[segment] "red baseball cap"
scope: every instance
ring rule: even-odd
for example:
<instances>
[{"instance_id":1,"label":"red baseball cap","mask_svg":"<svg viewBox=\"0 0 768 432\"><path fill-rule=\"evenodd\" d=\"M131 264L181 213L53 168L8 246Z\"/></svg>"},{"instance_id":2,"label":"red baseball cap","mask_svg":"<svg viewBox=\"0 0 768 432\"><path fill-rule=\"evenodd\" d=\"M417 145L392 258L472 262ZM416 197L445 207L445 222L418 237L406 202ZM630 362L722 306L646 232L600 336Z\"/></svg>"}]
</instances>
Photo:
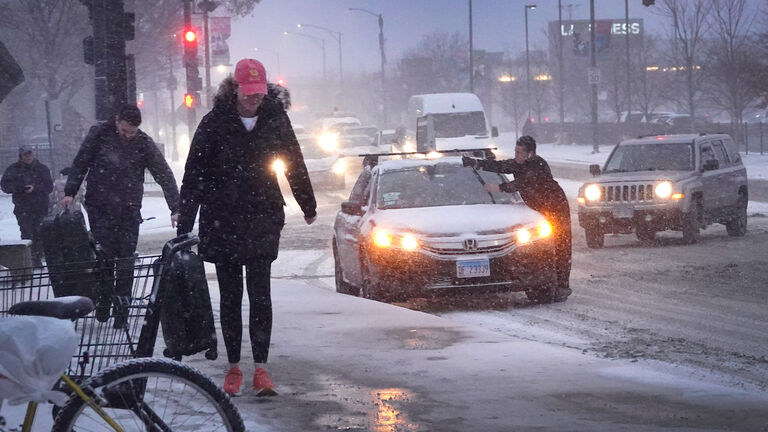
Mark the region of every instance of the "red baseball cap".
<instances>
[{"instance_id":1,"label":"red baseball cap","mask_svg":"<svg viewBox=\"0 0 768 432\"><path fill-rule=\"evenodd\" d=\"M254 59L242 59L237 64L235 70L235 79L244 95L261 94L267 94L267 78L265 69L262 63Z\"/></svg>"}]
</instances>

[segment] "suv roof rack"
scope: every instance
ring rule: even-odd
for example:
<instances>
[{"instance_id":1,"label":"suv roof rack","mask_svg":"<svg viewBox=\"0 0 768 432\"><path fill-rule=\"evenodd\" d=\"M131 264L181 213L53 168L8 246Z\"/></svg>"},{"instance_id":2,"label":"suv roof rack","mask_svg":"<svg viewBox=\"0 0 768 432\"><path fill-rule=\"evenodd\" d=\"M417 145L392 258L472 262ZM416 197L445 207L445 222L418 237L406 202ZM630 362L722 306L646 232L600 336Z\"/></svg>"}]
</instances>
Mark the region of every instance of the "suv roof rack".
<instances>
[{"instance_id":1,"label":"suv roof rack","mask_svg":"<svg viewBox=\"0 0 768 432\"><path fill-rule=\"evenodd\" d=\"M409 152L371 153L356 155L359 157L363 157L363 165L372 167L378 164L379 157L388 156L402 156L425 155L433 153L447 154L478 153L482 154L482 157L488 159L496 159L493 150L499 149L496 147L491 147L487 148L460 149L444 150L417 151Z\"/></svg>"}]
</instances>

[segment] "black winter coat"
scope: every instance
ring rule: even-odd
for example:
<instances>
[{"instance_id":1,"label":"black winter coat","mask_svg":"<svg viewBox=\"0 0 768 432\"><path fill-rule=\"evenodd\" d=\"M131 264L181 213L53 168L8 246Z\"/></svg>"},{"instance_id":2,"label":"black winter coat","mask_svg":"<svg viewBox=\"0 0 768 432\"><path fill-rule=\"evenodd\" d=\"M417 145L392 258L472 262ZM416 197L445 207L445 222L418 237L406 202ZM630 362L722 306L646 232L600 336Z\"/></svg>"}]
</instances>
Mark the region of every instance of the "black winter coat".
<instances>
[{"instance_id":1,"label":"black winter coat","mask_svg":"<svg viewBox=\"0 0 768 432\"><path fill-rule=\"evenodd\" d=\"M237 111L234 97L231 93L226 99L219 98L213 109L202 120L193 138L181 188L181 201L178 234L192 231L197 212L200 207L199 233L200 243L197 249L204 260L217 263L222 262L247 264L257 260L272 261L277 258L280 232L284 224L284 201L272 165L277 157L285 163L285 172L294 196L306 217L314 217L316 213L316 202L306 166L289 119L280 102L269 95L265 97L257 112L258 119L253 131L247 132Z\"/></svg>"},{"instance_id":2,"label":"black winter coat","mask_svg":"<svg viewBox=\"0 0 768 432\"><path fill-rule=\"evenodd\" d=\"M500 185L502 190L510 193L519 192L526 205L533 209L542 213L549 217L555 217L561 220L570 220L570 211L568 201L564 192L552 175L546 160L537 155L521 164L516 163L514 159L498 161L494 160L478 160L478 167L488 171L514 175L514 181ZM567 229L570 230L570 224L567 224Z\"/></svg>"},{"instance_id":3,"label":"black winter coat","mask_svg":"<svg viewBox=\"0 0 768 432\"><path fill-rule=\"evenodd\" d=\"M49 168L37 160L30 164L26 164L20 161L13 163L7 168L0 181L0 184L3 192L12 194L12 200L15 206L14 211L16 215L32 214L41 215L47 214L48 210L48 195L52 192L53 184ZM26 185L34 185L33 192L29 193L24 193Z\"/></svg>"},{"instance_id":4,"label":"black winter coat","mask_svg":"<svg viewBox=\"0 0 768 432\"><path fill-rule=\"evenodd\" d=\"M124 142L119 135L114 121L107 121L92 127L81 146L73 162L72 171L68 178L65 188L65 195L75 197L86 175L88 184L85 197L86 208L94 208L104 213L117 215L128 211L137 212L141 207L144 190L145 169L148 169L163 191L165 198L172 215L177 212L179 197L177 185L172 172L161 152L152 139L141 130L130 141Z\"/></svg>"}]
</instances>

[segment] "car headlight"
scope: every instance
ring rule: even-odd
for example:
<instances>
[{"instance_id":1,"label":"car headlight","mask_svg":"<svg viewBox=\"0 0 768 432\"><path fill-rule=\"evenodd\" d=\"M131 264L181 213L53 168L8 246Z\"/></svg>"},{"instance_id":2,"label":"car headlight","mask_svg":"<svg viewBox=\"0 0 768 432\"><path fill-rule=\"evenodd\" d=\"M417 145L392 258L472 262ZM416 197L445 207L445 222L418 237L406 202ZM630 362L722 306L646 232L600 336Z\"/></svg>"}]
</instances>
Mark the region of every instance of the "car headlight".
<instances>
[{"instance_id":1,"label":"car headlight","mask_svg":"<svg viewBox=\"0 0 768 432\"><path fill-rule=\"evenodd\" d=\"M281 159L275 159L272 165L272 169L277 173L280 174L284 174L286 169L285 164Z\"/></svg>"},{"instance_id":2,"label":"car headlight","mask_svg":"<svg viewBox=\"0 0 768 432\"><path fill-rule=\"evenodd\" d=\"M333 173L340 175L344 174L346 170L346 164L344 159L339 159L333 164L332 169Z\"/></svg>"},{"instance_id":3,"label":"car headlight","mask_svg":"<svg viewBox=\"0 0 768 432\"><path fill-rule=\"evenodd\" d=\"M401 241L401 245L403 249L410 250L415 250L419 246L418 242L414 236L410 235L406 235L402 237Z\"/></svg>"},{"instance_id":4,"label":"car headlight","mask_svg":"<svg viewBox=\"0 0 768 432\"><path fill-rule=\"evenodd\" d=\"M373 235L373 243L380 248L389 248L391 247L400 248L404 250L411 251L415 250L419 248L419 243L415 236L408 234L399 235L393 234L381 229L377 229Z\"/></svg>"},{"instance_id":5,"label":"car headlight","mask_svg":"<svg viewBox=\"0 0 768 432\"><path fill-rule=\"evenodd\" d=\"M540 238L544 238L548 237L552 235L553 231L552 225L547 221L545 220L540 223L537 228L537 233L539 237Z\"/></svg>"},{"instance_id":6,"label":"car headlight","mask_svg":"<svg viewBox=\"0 0 768 432\"><path fill-rule=\"evenodd\" d=\"M672 193L672 184L668 181L664 181L658 184L657 184L654 190L656 196L663 199L666 199L670 197Z\"/></svg>"},{"instance_id":7,"label":"car headlight","mask_svg":"<svg viewBox=\"0 0 768 432\"><path fill-rule=\"evenodd\" d=\"M526 228L521 228L514 233L517 244L526 244L535 240L547 238L553 235L554 229L550 222L545 220L542 221L534 227Z\"/></svg>"},{"instance_id":8,"label":"car headlight","mask_svg":"<svg viewBox=\"0 0 768 432\"><path fill-rule=\"evenodd\" d=\"M374 245L384 248L390 247L392 243L392 239L390 234L382 230L378 230L380 231L376 231L373 237Z\"/></svg>"},{"instance_id":9,"label":"car headlight","mask_svg":"<svg viewBox=\"0 0 768 432\"><path fill-rule=\"evenodd\" d=\"M338 133L326 132L320 135L317 140L318 144L324 151L329 152L333 152L338 146Z\"/></svg>"},{"instance_id":10,"label":"car headlight","mask_svg":"<svg viewBox=\"0 0 768 432\"><path fill-rule=\"evenodd\" d=\"M518 243L523 244L527 243L531 241L531 234L529 230L525 229L521 229L516 232L516 238Z\"/></svg>"},{"instance_id":11,"label":"car headlight","mask_svg":"<svg viewBox=\"0 0 768 432\"><path fill-rule=\"evenodd\" d=\"M598 185L594 184L590 184L585 188L584 193L584 197L589 201L596 201L600 199L602 194L601 189Z\"/></svg>"}]
</instances>

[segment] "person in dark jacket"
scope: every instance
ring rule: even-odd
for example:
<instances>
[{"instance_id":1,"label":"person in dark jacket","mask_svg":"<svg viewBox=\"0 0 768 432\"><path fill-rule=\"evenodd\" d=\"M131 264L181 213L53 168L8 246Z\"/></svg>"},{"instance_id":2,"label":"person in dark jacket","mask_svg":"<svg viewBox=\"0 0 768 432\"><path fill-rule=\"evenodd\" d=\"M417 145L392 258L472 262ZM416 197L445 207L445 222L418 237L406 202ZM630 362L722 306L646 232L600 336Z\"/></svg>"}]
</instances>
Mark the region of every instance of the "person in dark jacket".
<instances>
[{"instance_id":1,"label":"person in dark jacket","mask_svg":"<svg viewBox=\"0 0 768 432\"><path fill-rule=\"evenodd\" d=\"M553 178L551 171L546 161L536 154L536 140L530 136L522 136L516 141L515 158L501 161L463 157L464 165L494 172L514 175L514 181L501 184L486 184L485 188L490 192L504 191L510 193L518 192L527 206L543 214L553 226L555 241L555 261L557 280L557 286L552 300L558 302L565 301L572 291L569 286L572 246L571 233L570 210L567 198L563 190Z\"/></svg>"},{"instance_id":2,"label":"person in dark jacket","mask_svg":"<svg viewBox=\"0 0 768 432\"><path fill-rule=\"evenodd\" d=\"M145 169L149 171L162 189L171 214L171 225L175 228L178 217L179 194L174 176L164 157L152 139L140 129L141 113L135 105L125 105L119 111L114 121L103 122L91 128L74 159L65 187L62 205L68 207L72 204L84 179L88 182L85 198L85 205L94 239L101 247L105 258L112 260L116 263L116 276L114 304L114 327L120 329L124 324L133 282L133 268L140 224L142 220L140 211L142 204ZM103 299L97 306L98 319L107 320L109 302Z\"/></svg>"},{"instance_id":3,"label":"person in dark jacket","mask_svg":"<svg viewBox=\"0 0 768 432\"><path fill-rule=\"evenodd\" d=\"M181 189L181 202L178 235L192 231L198 209L200 209L198 254L206 261L215 263L220 292L220 319L229 365L223 389L230 394L239 394L242 383L241 361L242 327L243 265L246 269L246 284L250 304L249 331L255 369L252 386L257 395L275 395L274 384L264 368L268 358L272 323L270 276L271 263L277 258L280 234L284 224L284 202L273 165L278 160L282 161L291 190L304 215L307 225L316 220L316 202L305 163L289 119L279 99L268 93L265 68L258 60L244 59L237 63L234 78L226 78L220 86L213 108L201 121L194 136L186 164Z\"/></svg>"},{"instance_id":4,"label":"person in dark jacket","mask_svg":"<svg viewBox=\"0 0 768 432\"><path fill-rule=\"evenodd\" d=\"M22 146L19 150L19 160L8 167L0 180L0 184L3 192L11 194L14 205L14 211L20 230L22 239L33 240L31 249L33 264L37 266L41 265L42 251L39 236L41 222L48 212L48 196L54 187L49 168L37 160L34 152L30 147Z\"/></svg>"}]
</instances>

